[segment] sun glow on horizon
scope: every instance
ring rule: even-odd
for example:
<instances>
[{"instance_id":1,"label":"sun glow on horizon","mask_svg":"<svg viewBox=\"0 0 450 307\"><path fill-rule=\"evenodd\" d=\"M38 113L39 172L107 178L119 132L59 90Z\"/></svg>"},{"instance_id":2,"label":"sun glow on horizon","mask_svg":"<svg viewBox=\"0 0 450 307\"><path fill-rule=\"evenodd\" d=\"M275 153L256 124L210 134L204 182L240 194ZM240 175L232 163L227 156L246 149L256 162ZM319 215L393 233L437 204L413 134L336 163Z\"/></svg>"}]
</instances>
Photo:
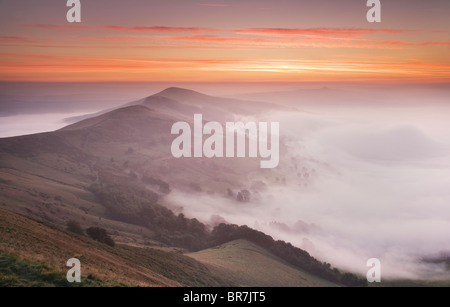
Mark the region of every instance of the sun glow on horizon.
<instances>
[{"instance_id":1,"label":"sun glow on horizon","mask_svg":"<svg viewBox=\"0 0 450 307\"><path fill-rule=\"evenodd\" d=\"M336 80L359 81L383 80L387 82L450 82L450 27L446 20L450 6L442 2L436 3L440 14L420 30L411 26L406 19L385 17L380 25L369 24L349 1L342 1L342 11L354 12L355 21L349 24L333 12L325 10L319 22L299 23L294 13L299 9L299 2L287 1L282 16L274 13L279 7L265 0L265 10L255 12L253 18L251 12L252 6L239 2L227 4L198 4L188 1L179 4L179 11L165 3L151 1L153 17L150 23L139 7L132 8L134 17L124 14L114 14L114 19L108 19L92 8L84 13L89 14L80 24L61 23L59 10L54 19L40 19L39 14L28 16L38 4L31 4L24 8L19 5L1 3L0 18L0 81L62 81L71 82L88 81L178 81L219 82L300 81L331 81ZM421 8L411 5L401 10L393 4L386 4L385 12L400 14L416 14ZM311 1L308 6L301 6L306 11L317 12L323 5ZM126 10L122 3L114 1L109 10L116 13ZM180 17L179 12L190 12L192 16L203 13L203 19L186 16ZM157 12L167 12L168 6L173 12L161 19ZM48 14L57 8L49 6ZM87 18L94 14L99 19ZM28 11L17 13L18 8ZM140 4L146 7L151 4Z\"/></svg>"}]
</instances>

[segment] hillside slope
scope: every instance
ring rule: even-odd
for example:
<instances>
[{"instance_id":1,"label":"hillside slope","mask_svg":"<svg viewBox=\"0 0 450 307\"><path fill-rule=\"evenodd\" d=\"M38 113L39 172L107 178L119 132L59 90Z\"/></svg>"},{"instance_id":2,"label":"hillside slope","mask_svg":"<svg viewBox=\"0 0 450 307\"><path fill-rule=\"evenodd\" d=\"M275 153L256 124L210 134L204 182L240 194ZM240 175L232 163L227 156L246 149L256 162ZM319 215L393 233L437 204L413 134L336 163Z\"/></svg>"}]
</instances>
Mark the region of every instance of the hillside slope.
<instances>
[{"instance_id":1,"label":"hillside slope","mask_svg":"<svg viewBox=\"0 0 450 307\"><path fill-rule=\"evenodd\" d=\"M306 287L327 287L338 286L333 283L314 276L291 265L255 244L246 240L236 240L216 247L189 254L190 257L206 265L212 273L223 278L234 282L243 287Z\"/></svg>"},{"instance_id":2,"label":"hillside slope","mask_svg":"<svg viewBox=\"0 0 450 307\"><path fill-rule=\"evenodd\" d=\"M86 271L108 284L172 286L216 286L225 283L217 275L212 276L206 267L190 258L149 248L184 249L195 251L243 237L238 237L219 242L210 242L210 232L215 225L208 224L207 220L197 221L196 216L184 217L193 201L188 199L172 204L172 211L167 208L166 195L174 191L187 193L195 197L205 195L230 202L233 210L239 210L245 204L236 196L240 190L260 197L258 186L281 184L283 171L298 167L286 163L275 170L261 170L258 158L225 159L178 159L173 157L170 150L174 136L170 134L172 123L190 118L198 110L214 118L230 105L237 106L225 116L234 117L269 109L268 105L209 96L177 88L171 88L140 101L139 105L130 105L74 124L54 132L0 139L0 194L1 222L0 252L12 254L19 257L18 264L23 259L45 265L57 272L65 272L64 262L77 255L86 260ZM63 231L69 221L74 221L84 228L99 227L106 229L118 245L112 249L92 241L88 238L70 235ZM303 276L292 273L290 279L276 284L309 285L309 279L295 283L296 276L302 280ZM253 284L252 280L235 282L230 277L225 284ZM303 270L309 265L310 256L300 258ZM253 285L265 284L265 275L258 281L254 280ZM323 267L318 261L312 261L316 266ZM7 258L4 263L17 261ZM274 249L261 245L275 253ZM42 221L45 225L34 221Z\"/></svg>"},{"instance_id":3,"label":"hillside slope","mask_svg":"<svg viewBox=\"0 0 450 307\"><path fill-rule=\"evenodd\" d=\"M123 245L117 245L113 248L92 240L87 237L60 230L7 210L0 208L0 285L51 285L64 285L64 280L68 269L65 265L68 259L76 257L81 261L82 281L86 280L84 285L107 286L125 285L130 286L228 286L232 285L211 274L205 266L190 258L174 252L169 252L148 248L141 248ZM39 280L34 280L38 276L49 275L53 276L53 280L46 280L45 283L39 284ZM31 267L38 267L42 267L32 276L33 280L26 280ZM22 274L13 270L12 265L24 267Z\"/></svg>"},{"instance_id":4,"label":"hillside slope","mask_svg":"<svg viewBox=\"0 0 450 307\"><path fill-rule=\"evenodd\" d=\"M236 240L216 247L185 255L179 253L120 244L113 248L92 240L87 237L60 230L7 210L0 207L0 286L71 286L64 280L68 268L64 267L67 260L74 257L80 259L82 267L82 286L162 286L166 287L187 286L207 287L228 286L294 287L328 287L337 285L307 273L289 264L257 245L246 240Z\"/></svg>"},{"instance_id":5,"label":"hillside slope","mask_svg":"<svg viewBox=\"0 0 450 307\"><path fill-rule=\"evenodd\" d=\"M273 181L280 175L276 172L262 172L259 166L259 159L209 159L205 158L193 159L177 159L172 156L170 149L174 136L170 134L172 124L180 120L192 119L193 114L189 113L192 108L200 108L201 112L223 113L216 108L224 107L218 102L226 103L221 99L186 90L171 88L140 101L141 105L132 105L72 124L58 131L18 137L0 139L0 203L10 210L62 227L70 220L75 220L83 226L99 226L117 231L116 240L140 239L143 235L151 237L152 233L112 216L91 189L93 185L123 186L127 184L161 194L161 187L152 183L161 183L172 189L225 197L227 189L238 191L249 188L253 183L247 179L258 173ZM236 104L243 108L243 103L227 100L231 104ZM130 202L123 202L123 207L129 206ZM246 107L253 108L255 103L251 104ZM201 106L193 106L196 102Z\"/></svg>"}]
</instances>

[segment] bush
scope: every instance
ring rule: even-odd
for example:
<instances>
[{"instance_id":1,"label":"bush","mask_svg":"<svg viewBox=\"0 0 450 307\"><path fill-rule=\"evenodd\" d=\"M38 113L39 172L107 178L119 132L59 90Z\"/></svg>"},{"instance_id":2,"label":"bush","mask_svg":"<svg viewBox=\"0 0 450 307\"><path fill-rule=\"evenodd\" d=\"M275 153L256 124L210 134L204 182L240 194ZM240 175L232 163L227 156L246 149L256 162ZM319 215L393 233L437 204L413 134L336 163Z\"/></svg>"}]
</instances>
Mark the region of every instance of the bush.
<instances>
[{"instance_id":1,"label":"bush","mask_svg":"<svg viewBox=\"0 0 450 307\"><path fill-rule=\"evenodd\" d=\"M166 182L160 179L157 179L144 175L142 179L143 182L148 184L155 185L159 187L159 192L163 193L164 194L168 194L171 192L170 185Z\"/></svg>"},{"instance_id":2,"label":"bush","mask_svg":"<svg viewBox=\"0 0 450 307\"><path fill-rule=\"evenodd\" d=\"M70 221L68 221L66 225L67 227L66 229L71 232L81 235L84 235L84 232L79 223L72 220Z\"/></svg>"},{"instance_id":3,"label":"bush","mask_svg":"<svg viewBox=\"0 0 450 307\"><path fill-rule=\"evenodd\" d=\"M112 247L116 246L114 241L107 233L105 229L96 227L91 227L86 230L86 233L93 239L97 241L108 245Z\"/></svg>"},{"instance_id":4,"label":"bush","mask_svg":"<svg viewBox=\"0 0 450 307\"><path fill-rule=\"evenodd\" d=\"M247 190L243 190L239 192L238 191L237 197L237 201L242 202L248 202L250 201L251 193Z\"/></svg>"},{"instance_id":5,"label":"bush","mask_svg":"<svg viewBox=\"0 0 450 307\"><path fill-rule=\"evenodd\" d=\"M124 222L145 227L154 233L153 239L173 246L185 248L191 251L196 251L206 246L206 240L208 236L208 232L204 224L195 219L186 218L183 214L177 216L169 209L158 204L158 195L150 191L124 184L104 185L95 184L90 187L90 191L96 195L99 201L106 209L107 214L110 218ZM158 182L164 186L164 183L157 180L153 181L147 177L146 181L155 183ZM169 188L167 183L167 190Z\"/></svg>"}]
</instances>

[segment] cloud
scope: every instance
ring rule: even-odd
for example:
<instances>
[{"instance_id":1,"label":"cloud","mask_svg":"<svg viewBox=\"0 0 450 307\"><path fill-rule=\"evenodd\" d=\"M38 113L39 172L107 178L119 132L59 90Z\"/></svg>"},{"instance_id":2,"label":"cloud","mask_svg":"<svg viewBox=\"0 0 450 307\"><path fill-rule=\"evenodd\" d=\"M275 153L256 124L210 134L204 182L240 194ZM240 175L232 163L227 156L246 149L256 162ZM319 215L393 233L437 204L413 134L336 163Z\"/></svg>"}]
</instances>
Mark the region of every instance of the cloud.
<instances>
[{"instance_id":1,"label":"cloud","mask_svg":"<svg viewBox=\"0 0 450 307\"><path fill-rule=\"evenodd\" d=\"M271 36L288 35L311 35L348 37L349 36L362 36L372 34L402 34L414 31L410 30L384 29L356 28L248 28L246 29L239 29L235 30L236 33L256 35L267 35Z\"/></svg>"},{"instance_id":2,"label":"cloud","mask_svg":"<svg viewBox=\"0 0 450 307\"><path fill-rule=\"evenodd\" d=\"M380 44L384 46L403 47L408 47L415 46L419 47L434 46L442 46L446 47L450 46L450 41L441 41L421 42L412 42L400 41L390 40L387 40L378 42Z\"/></svg>"},{"instance_id":3,"label":"cloud","mask_svg":"<svg viewBox=\"0 0 450 307\"><path fill-rule=\"evenodd\" d=\"M74 25L67 24L63 25L39 24L26 24L22 26L27 27L60 31L83 31L102 30L106 30L122 32L138 32L161 33L174 33L189 32L193 33L198 32L219 32L223 30L213 28L193 27L179 27L157 26L124 26L102 25L96 26Z\"/></svg>"},{"instance_id":4,"label":"cloud","mask_svg":"<svg viewBox=\"0 0 450 307\"><path fill-rule=\"evenodd\" d=\"M213 7L227 7L230 5L223 4L207 3L202 3L204 4L199 4L200 6Z\"/></svg>"},{"instance_id":5,"label":"cloud","mask_svg":"<svg viewBox=\"0 0 450 307\"><path fill-rule=\"evenodd\" d=\"M407 47L450 46L450 41L412 42L397 40L384 40L363 38L374 34L395 35L415 32L412 30L356 28L264 28L226 29L198 27L140 26L121 26L103 25L95 26L73 25L28 24L23 26L58 31L99 31L104 30L116 32L154 33L169 34L177 34L181 33L198 34L190 36L165 36L165 40L178 40L225 44L271 47L287 47L294 48L305 47L328 48L358 48L397 49ZM33 41L15 37L3 37L5 41L21 43L32 43ZM264 38L247 37L248 35L265 36ZM202 35L214 32L219 35ZM138 41L135 37L133 41Z\"/></svg>"},{"instance_id":6,"label":"cloud","mask_svg":"<svg viewBox=\"0 0 450 307\"><path fill-rule=\"evenodd\" d=\"M69 24L64 24L60 25L54 24L22 24L23 27L33 28L50 30L57 31L68 31L89 30L93 30L97 28L96 26L77 25Z\"/></svg>"},{"instance_id":7,"label":"cloud","mask_svg":"<svg viewBox=\"0 0 450 307\"><path fill-rule=\"evenodd\" d=\"M368 133L354 133L350 132L345 135L343 139L337 139L332 137L328 142L338 142L342 149L348 153L364 159L372 159L388 161L396 161L412 160L426 158L431 158L445 153L445 148L440 144L429 137L425 133L414 126L409 125L405 126L397 126L390 128L385 128L380 131L375 131Z\"/></svg>"},{"instance_id":8,"label":"cloud","mask_svg":"<svg viewBox=\"0 0 450 307\"><path fill-rule=\"evenodd\" d=\"M251 28L229 29L198 27L181 27L159 26L118 26L106 25L90 26L65 24L61 25L43 24L25 24L22 26L43 29L67 31L71 30L75 31L80 30L101 30L124 31L149 32L159 32L163 33L172 32L216 32L240 34L251 35L279 36L282 35L305 35L328 36L338 36L342 37L351 36L362 36L372 34L401 34L415 32L412 30L385 29L355 28Z\"/></svg>"},{"instance_id":9,"label":"cloud","mask_svg":"<svg viewBox=\"0 0 450 307\"><path fill-rule=\"evenodd\" d=\"M283 46L289 45L294 46L297 42L293 40L281 40L273 39L255 38L233 37L221 36L209 35L207 36L185 36L167 37L167 39L179 40L188 41L205 42L210 43L218 43L230 45L230 44L235 45L246 45L275 46L279 47L285 45Z\"/></svg>"},{"instance_id":10,"label":"cloud","mask_svg":"<svg viewBox=\"0 0 450 307\"><path fill-rule=\"evenodd\" d=\"M52 131L62 128L67 125L67 124L62 121L63 118L70 116L77 116L84 115L86 112L69 113L65 112L65 113L38 114L24 115L17 115L11 116L1 117L0 124L0 138L32 134L43 132Z\"/></svg>"},{"instance_id":11,"label":"cloud","mask_svg":"<svg viewBox=\"0 0 450 307\"><path fill-rule=\"evenodd\" d=\"M209 222L212 216L219 216L231 223L244 224L262 230L275 238L291 242L295 245L306 249L316 257L335 266L365 275L368 269L365 264L369 258L380 258L382 265L382 280L389 278L432 279L449 278L449 273L442 267L421 262L422 257L450 249L450 243L447 235L450 231L450 192L447 187L450 180L450 137L446 115L450 111L450 107L440 103L442 94L426 92L405 87L394 95L385 89L357 91L365 103L351 104L340 91L331 91L328 97L314 100L307 104L298 104L303 111L286 113L280 112L265 116L272 120L279 121L283 138L288 149L282 157L276 176L285 177L285 184L272 182L268 173L260 177L268 189L259 192L259 199L243 205L220 195L191 194L175 190L168 198L169 203L183 205L186 215L200 218L203 222ZM293 95L292 99L302 101L304 91ZM283 98L278 96L277 102L283 104ZM251 189L252 183L248 182L245 188ZM252 174L252 178L258 178L257 174ZM396 97L403 97L396 102Z\"/></svg>"},{"instance_id":12,"label":"cloud","mask_svg":"<svg viewBox=\"0 0 450 307\"><path fill-rule=\"evenodd\" d=\"M141 27L134 27L112 26L99 26L98 29L106 29L116 31L148 32L169 33L174 32L172 33L188 32L192 33L199 32L219 32L222 30L212 28L190 27L169 27L163 26Z\"/></svg>"},{"instance_id":13,"label":"cloud","mask_svg":"<svg viewBox=\"0 0 450 307\"><path fill-rule=\"evenodd\" d=\"M30 43L36 43L37 41L31 39L26 37L12 36L0 36L0 43L16 43L14 44L21 43L21 44L25 43L29 44Z\"/></svg>"},{"instance_id":14,"label":"cloud","mask_svg":"<svg viewBox=\"0 0 450 307\"><path fill-rule=\"evenodd\" d=\"M107 50L114 50L116 56L107 59L112 63L110 71L119 72L120 67L126 70L127 78L133 73L136 77L163 67L172 67L163 54L169 54L176 60L184 60L185 65L180 65L178 72L184 75L201 71L208 71L210 75L201 77L210 79L212 72L228 72L227 79L233 79L237 76L231 72L265 72L256 78L266 80L293 80L298 72L316 72L322 75L311 74L300 76L316 80L329 78L336 73L348 80L362 78L383 78L391 80L395 78L416 79L425 77L434 79L445 80L449 78L449 65L445 63L445 52L436 59L436 49L450 46L450 42L435 36L433 40L425 41L418 35L412 42L409 34L419 32L406 29L340 28L244 28L228 29L209 27L131 26L51 24L29 24L23 26L65 33L58 35L39 30L41 37L50 37L47 41L40 39L36 41L29 37L4 36L0 38L0 44L12 47L33 47L40 48L57 57L58 49L65 49L63 53L70 53L70 49L91 50L91 59L97 59L103 54L111 54ZM27 70L13 57L0 60L5 69L12 70L15 62L18 74ZM90 69L86 66L74 67L73 60L66 64L77 72L94 72L98 68L105 72L103 65L93 65ZM230 58L237 59L232 63L220 63L207 65L195 58L204 57L215 57L218 61ZM373 57L373 49L386 50L385 55L390 59L377 61ZM142 69L128 64L149 57L160 60L159 64L141 61ZM37 75L39 64L29 62L32 73ZM167 76L160 69L159 76L153 75L151 79L163 78L167 81ZM15 78L15 72L11 71L7 79ZM50 71L60 63L49 64ZM413 60L402 60L405 53ZM224 51L205 55L210 50ZM222 80L223 75L216 74L216 79ZM307 61L299 60L300 55L303 59L319 59ZM254 60L249 58L250 50L254 55ZM18 54L25 53L26 49L22 48ZM315 49L321 49L321 53L314 53ZM193 50L200 50L195 56ZM28 75L27 78L41 78ZM404 49L403 53L395 52ZM48 74L48 70L41 73Z\"/></svg>"}]
</instances>

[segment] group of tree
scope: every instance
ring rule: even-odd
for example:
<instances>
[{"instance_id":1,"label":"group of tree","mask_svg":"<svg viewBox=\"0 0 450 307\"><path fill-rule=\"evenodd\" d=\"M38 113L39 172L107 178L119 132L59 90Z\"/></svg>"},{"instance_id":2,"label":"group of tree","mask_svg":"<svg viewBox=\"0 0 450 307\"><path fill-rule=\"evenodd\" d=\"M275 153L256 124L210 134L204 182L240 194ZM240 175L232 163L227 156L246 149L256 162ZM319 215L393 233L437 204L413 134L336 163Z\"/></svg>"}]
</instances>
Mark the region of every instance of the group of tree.
<instances>
[{"instance_id":1,"label":"group of tree","mask_svg":"<svg viewBox=\"0 0 450 307\"><path fill-rule=\"evenodd\" d=\"M169 209L158 204L158 195L150 191L123 184L118 185L94 184L90 189L96 196L101 204L106 208L106 213L110 218L124 222L145 227L154 232L154 239L167 244L188 249L194 251L199 250L205 247L208 234L205 225L201 223L196 219L188 219L182 214L176 215Z\"/></svg>"},{"instance_id":2,"label":"group of tree","mask_svg":"<svg viewBox=\"0 0 450 307\"><path fill-rule=\"evenodd\" d=\"M155 185L159 187L159 192L163 193L164 194L168 194L171 192L170 185L166 182L160 179L156 179L147 175L144 175L142 179L143 182L148 184Z\"/></svg>"},{"instance_id":3,"label":"group of tree","mask_svg":"<svg viewBox=\"0 0 450 307\"><path fill-rule=\"evenodd\" d=\"M209 242L209 246L215 246L238 239L245 239L257 244L271 252L282 259L308 272L327 280L349 286L367 286L366 280L350 273L343 273L334 267L333 269L329 263L323 263L312 257L309 253L286 242L280 240L276 241L270 236L262 232L252 229L247 226L242 226L227 224L220 224L214 228L210 236Z\"/></svg>"},{"instance_id":4,"label":"group of tree","mask_svg":"<svg viewBox=\"0 0 450 307\"><path fill-rule=\"evenodd\" d=\"M228 188L226 192L226 196L229 198L237 200L239 202L250 202L251 198L251 194L249 190L245 189L240 191L239 190L235 196L234 192L230 189Z\"/></svg>"},{"instance_id":5,"label":"group of tree","mask_svg":"<svg viewBox=\"0 0 450 307\"><path fill-rule=\"evenodd\" d=\"M237 201L242 202L249 202L251 197L251 195L250 191L246 190L242 190L237 193L237 198L236 196Z\"/></svg>"},{"instance_id":6,"label":"group of tree","mask_svg":"<svg viewBox=\"0 0 450 307\"><path fill-rule=\"evenodd\" d=\"M105 229L97 227L93 227L87 228L85 232L78 222L72 221L72 220L66 223L67 230L80 235L84 235L85 233L91 238L97 241L108 245L112 247L116 246L114 240L110 237Z\"/></svg>"},{"instance_id":7,"label":"group of tree","mask_svg":"<svg viewBox=\"0 0 450 307\"><path fill-rule=\"evenodd\" d=\"M158 196L153 192L130 185L120 184L94 184L90 189L97 197L100 203L106 208L108 216L113 219L145 227L152 231L154 239L172 246L181 247L193 251L215 246L238 239L246 239L259 245L289 263L315 275L330 281L349 286L367 286L367 281L353 274L341 272L327 263L322 263L303 250L283 241L277 241L262 232L252 229L247 226L241 226L226 224L221 224L215 227L212 232L208 232L207 227L196 219L187 218L182 214L176 215L169 209L158 204ZM105 233L97 231L90 231L97 238L102 238Z\"/></svg>"},{"instance_id":8,"label":"group of tree","mask_svg":"<svg viewBox=\"0 0 450 307\"><path fill-rule=\"evenodd\" d=\"M91 227L87 229L86 232L91 238L97 241L108 245L112 247L116 246L115 245L115 243L113 239L108 235L106 230L102 228L95 227Z\"/></svg>"}]
</instances>

